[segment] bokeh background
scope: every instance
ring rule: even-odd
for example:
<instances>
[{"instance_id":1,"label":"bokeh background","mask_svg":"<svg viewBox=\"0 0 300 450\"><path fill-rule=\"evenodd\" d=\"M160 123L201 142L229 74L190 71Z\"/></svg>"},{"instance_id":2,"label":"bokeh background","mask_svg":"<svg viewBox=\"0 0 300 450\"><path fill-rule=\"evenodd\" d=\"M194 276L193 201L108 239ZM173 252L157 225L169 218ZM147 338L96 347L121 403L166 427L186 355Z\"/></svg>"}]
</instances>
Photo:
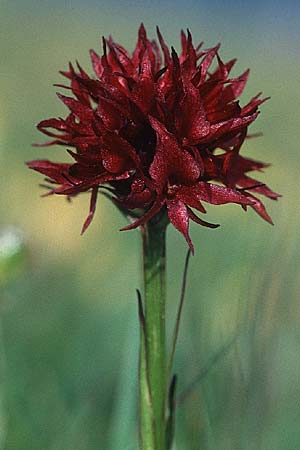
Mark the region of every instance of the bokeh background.
<instances>
[{"instance_id":1,"label":"bokeh background","mask_svg":"<svg viewBox=\"0 0 300 450\"><path fill-rule=\"evenodd\" d=\"M244 100L261 91L273 98L262 106L262 114L252 127L253 132L263 131L263 137L248 141L244 147L244 155L270 162L273 166L261 177L284 196L279 202L265 202L276 224L272 228L251 211L244 213L236 206L209 208L210 219L223 224L218 230L208 230L192 225L191 232L197 250L189 270L187 296L176 359L180 398L177 417L176 450L297 450L300 446L300 332L299 187L300 47L299 43L300 7L297 1L194 1L126 1L0 0L0 158L1 162L0 241L0 449L8 450L137 450L136 376L138 340L135 290L140 284L139 236L137 231L118 233L125 220L104 197L99 199L96 216L87 233L80 238L80 230L87 213L89 200L85 195L70 204L60 197L41 199L40 176L24 168L24 161L38 158L63 159L62 148L32 149L31 143L44 141L33 126L41 119L65 114L66 110L56 97L53 84L62 80L58 72L77 59L90 70L88 51L92 47L100 51L100 36L110 34L129 49L133 48L139 23L143 21L152 37L158 23L168 43L179 48L179 28L191 28L195 42L204 40L208 47L222 42L221 55L224 60L237 56L236 76L249 66L252 70ZM172 328L186 248L183 238L173 229L168 230L168 296L169 332Z\"/></svg>"}]
</instances>

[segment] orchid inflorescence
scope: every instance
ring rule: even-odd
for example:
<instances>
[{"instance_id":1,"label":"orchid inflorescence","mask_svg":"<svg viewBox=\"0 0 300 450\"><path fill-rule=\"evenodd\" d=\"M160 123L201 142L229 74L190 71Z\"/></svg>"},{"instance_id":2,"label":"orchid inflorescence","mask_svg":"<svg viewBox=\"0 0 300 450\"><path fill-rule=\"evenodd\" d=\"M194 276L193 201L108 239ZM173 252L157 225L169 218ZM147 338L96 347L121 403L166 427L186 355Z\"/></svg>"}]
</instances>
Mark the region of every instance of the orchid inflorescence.
<instances>
[{"instance_id":1,"label":"orchid inflorescence","mask_svg":"<svg viewBox=\"0 0 300 450\"><path fill-rule=\"evenodd\" d=\"M253 171L260 171L269 165L240 155L240 149L247 136L248 127L259 115L258 107L267 99L257 95L241 108L237 99L242 94L248 78L249 70L234 78L229 77L236 60L223 63L219 55L219 45L203 50L202 43L195 47L190 32L181 32L181 51L180 55L173 49L169 50L158 28L158 42L148 40L144 25L140 25L136 47L131 55L111 38L103 40L103 57L91 50L91 60L96 77L90 77L77 62L76 70L70 63L69 70L61 73L70 80L70 86L58 85L71 90L73 97L57 94L70 111L66 118L51 118L38 123L38 129L53 139L44 146L56 144L71 147L67 150L73 159L73 163L55 163L44 159L28 162L29 167L45 175L52 187L48 194L63 194L70 198L86 191L91 191L90 212L83 226L84 232L94 216L99 188L105 187L118 206L134 219L124 230L132 229L167 214L168 219L185 237L192 250L193 245L189 236L189 220L214 229L218 226L205 221L198 215L206 212L202 202L217 205L229 203L238 203L245 209L249 206L268 222L273 223L263 204L255 195L260 194L276 200L279 195L247 174Z\"/></svg>"}]
</instances>

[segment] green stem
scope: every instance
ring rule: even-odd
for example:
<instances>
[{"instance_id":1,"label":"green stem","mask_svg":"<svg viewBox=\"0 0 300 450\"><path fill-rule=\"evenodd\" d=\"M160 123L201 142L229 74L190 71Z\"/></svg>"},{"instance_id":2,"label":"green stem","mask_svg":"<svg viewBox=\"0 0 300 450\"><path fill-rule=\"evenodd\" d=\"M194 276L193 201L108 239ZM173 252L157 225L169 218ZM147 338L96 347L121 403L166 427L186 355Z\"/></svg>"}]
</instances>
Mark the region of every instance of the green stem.
<instances>
[{"instance_id":1,"label":"green stem","mask_svg":"<svg viewBox=\"0 0 300 450\"><path fill-rule=\"evenodd\" d=\"M139 378L140 400L139 418L140 422L140 450L166 450L165 410L166 400L166 366L165 307L166 299L165 276L165 254L166 226L162 221L157 224L149 223L142 228L143 250L144 292L143 318L139 321L144 322L141 327L140 370Z\"/></svg>"}]
</instances>

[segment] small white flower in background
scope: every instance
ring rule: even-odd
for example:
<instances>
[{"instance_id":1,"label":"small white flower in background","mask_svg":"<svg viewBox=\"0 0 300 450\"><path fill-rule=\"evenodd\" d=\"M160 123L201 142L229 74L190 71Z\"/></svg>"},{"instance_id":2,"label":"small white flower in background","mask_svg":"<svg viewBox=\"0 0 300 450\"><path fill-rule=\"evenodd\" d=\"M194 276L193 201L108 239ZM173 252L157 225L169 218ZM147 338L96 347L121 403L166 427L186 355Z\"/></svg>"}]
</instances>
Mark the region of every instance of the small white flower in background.
<instances>
[{"instance_id":1,"label":"small white flower in background","mask_svg":"<svg viewBox=\"0 0 300 450\"><path fill-rule=\"evenodd\" d=\"M24 249L24 236L21 230L16 227L12 226L8 226L0 231L0 258L2 259L11 257L17 254Z\"/></svg>"}]
</instances>

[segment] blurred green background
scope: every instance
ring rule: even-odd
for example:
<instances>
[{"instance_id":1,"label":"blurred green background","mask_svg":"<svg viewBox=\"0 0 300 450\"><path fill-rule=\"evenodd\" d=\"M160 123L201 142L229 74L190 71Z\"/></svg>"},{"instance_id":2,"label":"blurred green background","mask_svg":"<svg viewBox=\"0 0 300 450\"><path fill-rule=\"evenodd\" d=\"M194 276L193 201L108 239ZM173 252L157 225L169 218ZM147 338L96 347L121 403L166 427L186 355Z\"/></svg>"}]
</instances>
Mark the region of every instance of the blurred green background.
<instances>
[{"instance_id":1,"label":"blurred green background","mask_svg":"<svg viewBox=\"0 0 300 450\"><path fill-rule=\"evenodd\" d=\"M243 149L244 155L273 163L262 178L283 195L279 202L265 201L276 225L272 228L251 211L245 214L236 206L209 208L209 219L223 224L217 231L191 225L191 233L197 251L190 265L186 302L176 359L176 369L182 394L177 417L176 450L296 450L300 448L300 340L299 181L300 160L298 155L300 89L299 30L300 6L295 2L190 1L75 1L1 0L0 5L1 90L0 95L1 222L0 243L0 449L8 450L137 450L136 380L138 339L135 288L140 286L139 232L118 233L125 221L106 199L99 198L96 216L88 232L80 238L80 230L87 213L89 200L84 194L70 205L62 197L41 199L41 177L25 168L24 161L38 158L63 159L62 148L32 149L31 143L44 141L33 126L41 119L65 114L65 110L56 97L53 84L62 80L58 72L77 59L90 70L88 50L92 47L100 51L100 35L111 35L131 50L135 42L138 25L143 20L150 35L154 36L155 24L159 25L169 45L179 46L179 29L190 27L195 42L204 40L208 47L222 41L221 55L223 59L238 58L235 75L250 66L252 70L244 101L261 90L272 97L262 108L262 113L251 132L263 131L264 136L247 142ZM168 234L168 324L171 331L179 292L186 245L179 233L170 228Z\"/></svg>"}]
</instances>

